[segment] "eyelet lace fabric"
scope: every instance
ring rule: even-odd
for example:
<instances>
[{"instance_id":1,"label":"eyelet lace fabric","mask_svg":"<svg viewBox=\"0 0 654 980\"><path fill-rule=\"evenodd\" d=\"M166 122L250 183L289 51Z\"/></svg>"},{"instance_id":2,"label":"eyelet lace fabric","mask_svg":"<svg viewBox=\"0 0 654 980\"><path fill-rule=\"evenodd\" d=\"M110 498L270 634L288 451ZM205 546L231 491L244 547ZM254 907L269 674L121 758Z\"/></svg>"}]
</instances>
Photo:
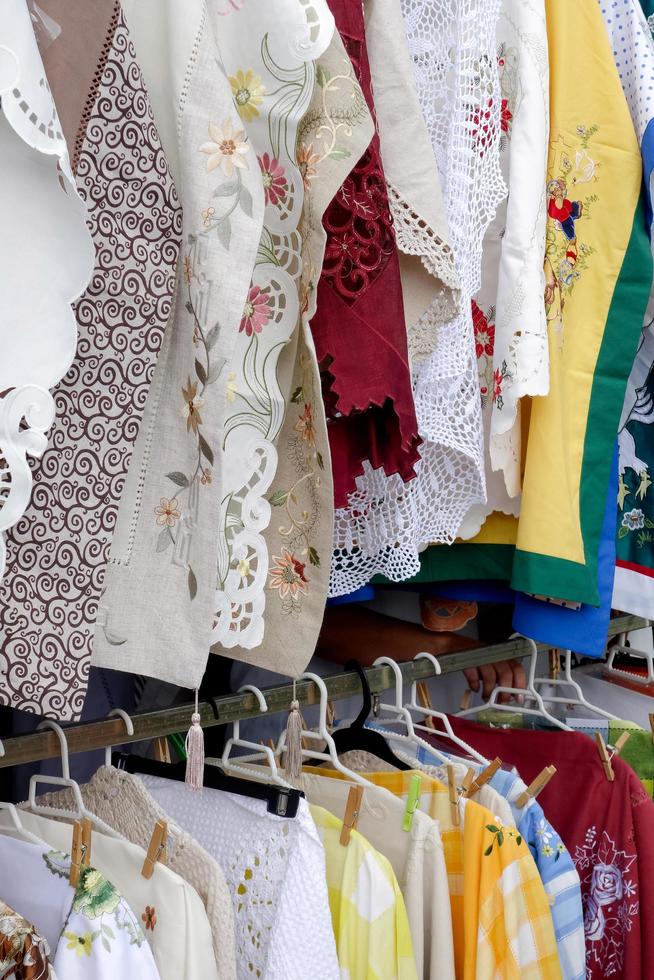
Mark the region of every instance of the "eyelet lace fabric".
<instances>
[{"instance_id":1,"label":"eyelet lace fabric","mask_svg":"<svg viewBox=\"0 0 654 980\"><path fill-rule=\"evenodd\" d=\"M440 173L453 248L461 290L457 314L445 324L432 321L436 339L432 354L414 368L414 395L422 444L417 478L405 486L396 475L390 477L368 464L347 507L336 510L331 592L334 596L355 590L379 572L397 581L419 570L418 550L429 541L453 542L468 508L485 500L483 428L470 301L480 286L482 243L485 232L507 190L499 166L501 92L497 67L495 34L500 8L500 0L402 0L401 5L413 64L418 97Z\"/></svg>"},{"instance_id":2,"label":"eyelet lace fabric","mask_svg":"<svg viewBox=\"0 0 654 980\"><path fill-rule=\"evenodd\" d=\"M376 132L368 148L350 173L324 215L323 224L328 236L318 292L316 313L310 323L322 372L323 392L328 419L336 506L347 506L347 495L356 489L355 478L363 472L362 461L369 457L374 465L409 480L415 476L414 466L419 457L419 439L412 393L398 254L379 145L379 138ZM332 0L329 5L373 117L374 109L362 6Z\"/></svg>"},{"instance_id":3,"label":"eyelet lace fabric","mask_svg":"<svg viewBox=\"0 0 654 980\"><path fill-rule=\"evenodd\" d=\"M137 777L172 818L192 834L220 864L226 874L233 901L238 976L244 980L254 977L273 980L338 980L340 975L328 901L324 852L306 802L302 799L296 818L288 819L268 813L265 802L205 788L201 794L192 793L184 784L149 775Z\"/></svg>"}]
</instances>

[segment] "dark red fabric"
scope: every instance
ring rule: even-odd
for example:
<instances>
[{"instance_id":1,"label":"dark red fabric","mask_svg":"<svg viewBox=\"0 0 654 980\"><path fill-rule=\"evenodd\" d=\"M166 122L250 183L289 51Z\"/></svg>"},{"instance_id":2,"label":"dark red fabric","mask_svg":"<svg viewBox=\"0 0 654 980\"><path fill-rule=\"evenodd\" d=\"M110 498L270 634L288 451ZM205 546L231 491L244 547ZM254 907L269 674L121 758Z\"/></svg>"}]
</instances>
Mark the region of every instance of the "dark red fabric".
<instances>
[{"instance_id":1,"label":"dark red fabric","mask_svg":"<svg viewBox=\"0 0 654 980\"><path fill-rule=\"evenodd\" d=\"M327 235L325 257L317 294L317 310L310 324L321 370L332 458L336 506L346 506L348 493L356 489L355 477L363 472L362 461L369 460L374 468L382 467L388 475L399 473L406 482L414 477L420 442L411 385L399 261L380 153L377 133L326 211L323 222ZM374 114L369 64L365 44L363 6L360 0L328 0L370 110Z\"/></svg>"},{"instance_id":2,"label":"dark red fabric","mask_svg":"<svg viewBox=\"0 0 654 980\"><path fill-rule=\"evenodd\" d=\"M618 757L613 760L615 782L609 782L604 773L594 741L584 734L516 729L494 729L451 716L454 731L488 758L500 757L505 763L516 767L524 781L529 783L548 765L554 765L558 772L538 797L547 818L560 835L571 855L581 879L587 950L587 980L598 980L610 977L619 980L640 980L654 977L654 806L632 769Z\"/></svg>"}]
</instances>

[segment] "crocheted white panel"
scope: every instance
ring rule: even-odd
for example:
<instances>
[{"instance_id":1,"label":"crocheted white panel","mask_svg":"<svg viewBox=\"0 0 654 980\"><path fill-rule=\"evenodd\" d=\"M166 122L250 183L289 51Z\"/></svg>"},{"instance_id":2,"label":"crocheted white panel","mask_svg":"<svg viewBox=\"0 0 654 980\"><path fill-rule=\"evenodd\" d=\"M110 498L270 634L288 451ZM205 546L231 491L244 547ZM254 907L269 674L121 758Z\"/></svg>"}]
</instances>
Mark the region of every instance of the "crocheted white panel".
<instances>
[{"instance_id":1,"label":"crocheted white panel","mask_svg":"<svg viewBox=\"0 0 654 980\"><path fill-rule=\"evenodd\" d=\"M333 596L352 592L378 572L398 581L419 570L418 550L430 541L452 542L469 507L485 500L483 430L470 301L480 286L482 243L485 232L507 190L499 166L501 92L496 60L496 28L501 0L402 0L402 10L414 67L417 92L439 168L452 245L461 288L459 312L447 323L437 322L437 314L427 327L438 335L432 354L415 368L414 392L423 448L417 477L406 485L398 476L388 476L367 466L345 508L337 509L330 592Z\"/></svg>"},{"instance_id":2,"label":"crocheted white panel","mask_svg":"<svg viewBox=\"0 0 654 980\"><path fill-rule=\"evenodd\" d=\"M235 924L237 973L244 980L259 977L266 980L339 980L340 976L327 893L324 851L305 800L301 800L297 816L291 820L268 813L265 802L205 788L198 794L182 783L145 775L138 778L170 816L194 836L219 863L225 872L232 895Z\"/></svg>"}]
</instances>

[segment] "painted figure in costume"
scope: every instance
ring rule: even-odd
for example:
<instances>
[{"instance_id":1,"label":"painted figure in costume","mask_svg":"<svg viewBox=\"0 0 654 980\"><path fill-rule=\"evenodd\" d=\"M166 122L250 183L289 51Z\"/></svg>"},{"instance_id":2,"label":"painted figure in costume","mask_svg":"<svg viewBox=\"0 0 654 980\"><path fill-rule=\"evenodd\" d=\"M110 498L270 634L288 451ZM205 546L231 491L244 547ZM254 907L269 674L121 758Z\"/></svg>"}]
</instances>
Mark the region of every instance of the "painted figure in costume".
<instances>
[{"instance_id":1,"label":"painted figure in costume","mask_svg":"<svg viewBox=\"0 0 654 980\"><path fill-rule=\"evenodd\" d=\"M567 197L567 184L563 178L550 180L548 187L548 213L550 218L558 222L560 229L568 240L572 241L576 239L575 222L583 215L583 203L579 201L570 201Z\"/></svg>"}]
</instances>

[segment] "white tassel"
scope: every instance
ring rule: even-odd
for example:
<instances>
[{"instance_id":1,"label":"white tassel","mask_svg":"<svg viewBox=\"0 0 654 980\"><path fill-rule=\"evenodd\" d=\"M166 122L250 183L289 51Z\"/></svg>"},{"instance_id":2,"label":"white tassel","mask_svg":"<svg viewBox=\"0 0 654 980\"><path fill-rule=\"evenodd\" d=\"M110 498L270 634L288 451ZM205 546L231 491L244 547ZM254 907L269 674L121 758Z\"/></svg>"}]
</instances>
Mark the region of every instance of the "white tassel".
<instances>
[{"instance_id":1,"label":"white tassel","mask_svg":"<svg viewBox=\"0 0 654 980\"><path fill-rule=\"evenodd\" d=\"M284 765L287 775L293 779L297 779L301 776L302 764L302 719L299 707L299 703L295 698L295 681L293 681L293 698L291 705L286 728L285 750L284 757Z\"/></svg>"},{"instance_id":2,"label":"white tassel","mask_svg":"<svg viewBox=\"0 0 654 980\"><path fill-rule=\"evenodd\" d=\"M198 689L195 693L195 709L191 719L191 726L186 736L185 745L187 757L185 781L188 786L195 790L201 790L203 786L204 766L204 740L203 731L200 723L201 719L198 708Z\"/></svg>"}]
</instances>

